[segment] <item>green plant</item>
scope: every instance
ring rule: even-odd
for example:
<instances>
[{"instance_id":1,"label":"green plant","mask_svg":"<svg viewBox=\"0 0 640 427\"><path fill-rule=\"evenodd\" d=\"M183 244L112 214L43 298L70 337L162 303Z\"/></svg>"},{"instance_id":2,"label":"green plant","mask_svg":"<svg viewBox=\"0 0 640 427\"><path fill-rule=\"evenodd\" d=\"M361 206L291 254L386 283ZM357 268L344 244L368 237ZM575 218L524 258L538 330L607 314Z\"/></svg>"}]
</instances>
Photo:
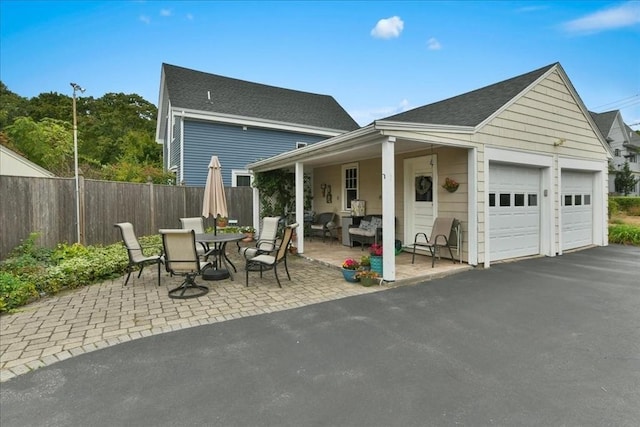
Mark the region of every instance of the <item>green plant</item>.
<instances>
[{"instance_id":1,"label":"green plant","mask_svg":"<svg viewBox=\"0 0 640 427\"><path fill-rule=\"evenodd\" d=\"M256 229L254 227L250 226L244 226L240 227L240 232L245 233L255 233Z\"/></svg>"},{"instance_id":2,"label":"green plant","mask_svg":"<svg viewBox=\"0 0 640 427\"><path fill-rule=\"evenodd\" d=\"M270 216L285 216L294 210L295 196L295 174L281 169L256 173L254 176L253 186L259 190L260 203L261 209L260 215L263 217ZM307 210L311 209L312 192L310 176L304 175L304 209Z\"/></svg>"},{"instance_id":3,"label":"green plant","mask_svg":"<svg viewBox=\"0 0 640 427\"><path fill-rule=\"evenodd\" d=\"M369 270L361 270L356 273L356 277L360 278L361 279L366 278L370 278L374 279L376 278L380 278L380 276L377 272Z\"/></svg>"},{"instance_id":4,"label":"green plant","mask_svg":"<svg viewBox=\"0 0 640 427\"><path fill-rule=\"evenodd\" d=\"M609 226L609 243L615 243L629 245L640 246L640 227L632 225L626 224L613 224Z\"/></svg>"},{"instance_id":5,"label":"green plant","mask_svg":"<svg viewBox=\"0 0 640 427\"><path fill-rule=\"evenodd\" d=\"M383 256L383 248L381 244L380 244L375 243L370 246L369 251L371 256Z\"/></svg>"},{"instance_id":6,"label":"green plant","mask_svg":"<svg viewBox=\"0 0 640 427\"><path fill-rule=\"evenodd\" d=\"M360 265L363 266L370 266L370 257L367 255L363 255L360 260Z\"/></svg>"},{"instance_id":7,"label":"green plant","mask_svg":"<svg viewBox=\"0 0 640 427\"><path fill-rule=\"evenodd\" d=\"M34 284L33 283L15 276L9 273L0 271L0 312L11 311L20 306L24 305L39 295Z\"/></svg>"},{"instance_id":8,"label":"green plant","mask_svg":"<svg viewBox=\"0 0 640 427\"><path fill-rule=\"evenodd\" d=\"M54 294L63 289L77 288L122 275L127 268L128 258L126 250L121 243L104 246L90 246L59 244L54 251L37 247L34 242L38 235L34 233L11 252L11 257L0 263L0 311L10 310L25 304L38 295ZM161 253L162 247L161 237L157 235L139 237L140 242L146 254Z\"/></svg>"}]
</instances>

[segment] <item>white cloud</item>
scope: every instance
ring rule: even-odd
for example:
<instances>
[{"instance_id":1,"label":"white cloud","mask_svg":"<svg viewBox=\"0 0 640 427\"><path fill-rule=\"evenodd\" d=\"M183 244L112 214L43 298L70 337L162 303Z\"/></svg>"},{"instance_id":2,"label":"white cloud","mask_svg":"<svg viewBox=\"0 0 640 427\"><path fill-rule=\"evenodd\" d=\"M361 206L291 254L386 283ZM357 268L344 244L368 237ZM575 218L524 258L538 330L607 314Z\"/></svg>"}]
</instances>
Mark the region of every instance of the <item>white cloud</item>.
<instances>
[{"instance_id":1,"label":"white cloud","mask_svg":"<svg viewBox=\"0 0 640 427\"><path fill-rule=\"evenodd\" d=\"M393 107L384 107L368 110L357 110L349 112L349 113L360 126L365 126L376 120L380 119L406 111L412 108L408 100L403 98L397 106Z\"/></svg>"},{"instance_id":2,"label":"white cloud","mask_svg":"<svg viewBox=\"0 0 640 427\"><path fill-rule=\"evenodd\" d=\"M150 17L143 15L142 15L139 17L140 21L141 21L146 24L150 24L151 20Z\"/></svg>"},{"instance_id":3,"label":"white cloud","mask_svg":"<svg viewBox=\"0 0 640 427\"><path fill-rule=\"evenodd\" d=\"M592 33L601 31L627 27L640 24L640 2L636 1L630 1L620 5L599 11L571 21L564 23L562 27L568 32L575 33Z\"/></svg>"},{"instance_id":4,"label":"white cloud","mask_svg":"<svg viewBox=\"0 0 640 427\"><path fill-rule=\"evenodd\" d=\"M375 27L371 31L370 33L372 37L386 39L399 37L404 27L404 23L399 16L394 16L389 18L379 20Z\"/></svg>"},{"instance_id":5,"label":"white cloud","mask_svg":"<svg viewBox=\"0 0 640 427\"><path fill-rule=\"evenodd\" d=\"M539 5L537 6L527 6L516 9L517 14L518 13L526 13L537 12L539 11L548 9L548 6L545 6Z\"/></svg>"},{"instance_id":6,"label":"white cloud","mask_svg":"<svg viewBox=\"0 0 640 427\"><path fill-rule=\"evenodd\" d=\"M441 44L436 38L432 37L427 42L427 46L429 50L439 50L442 48Z\"/></svg>"},{"instance_id":7,"label":"white cloud","mask_svg":"<svg viewBox=\"0 0 640 427\"><path fill-rule=\"evenodd\" d=\"M161 16L168 17L172 15L171 10L167 9L161 9L160 14Z\"/></svg>"}]
</instances>

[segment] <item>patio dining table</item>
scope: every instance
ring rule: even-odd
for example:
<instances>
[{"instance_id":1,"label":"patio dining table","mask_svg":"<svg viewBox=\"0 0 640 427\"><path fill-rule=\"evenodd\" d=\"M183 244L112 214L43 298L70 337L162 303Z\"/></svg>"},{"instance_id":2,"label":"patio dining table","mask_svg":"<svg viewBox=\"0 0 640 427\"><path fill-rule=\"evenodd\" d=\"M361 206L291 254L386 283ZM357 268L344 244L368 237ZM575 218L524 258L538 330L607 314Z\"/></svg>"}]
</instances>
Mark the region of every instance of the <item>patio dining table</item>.
<instances>
[{"instance_id":1,"label":"patio dining table","mask_svg":"<svg viewBox=\"0 0 640 427\"><path fill-rule=\"evenodd\" d=\"M226 245L230 242L238 242L246 237L244 233L222 233L218 234L214 233L196 233L195 238L196 242L200 242L209 244L213 244L214 248L208 252L208 256L215 256L215 269L221 269L223 265L229 270L229 267L233 268L233 272L237 272L237 269L228 257L226 251ZM233 280L233 276L230 271L229 272L230 279Z\"/></svg>"}]
</instances>

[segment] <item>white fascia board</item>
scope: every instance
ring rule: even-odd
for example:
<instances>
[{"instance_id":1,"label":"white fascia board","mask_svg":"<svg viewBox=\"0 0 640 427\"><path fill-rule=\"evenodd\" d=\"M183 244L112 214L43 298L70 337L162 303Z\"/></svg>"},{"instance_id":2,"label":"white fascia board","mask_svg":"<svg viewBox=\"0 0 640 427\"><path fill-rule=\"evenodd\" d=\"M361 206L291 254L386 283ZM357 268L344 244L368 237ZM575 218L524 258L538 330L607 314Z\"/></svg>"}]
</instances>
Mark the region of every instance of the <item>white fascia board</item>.
<instances>
[{"instance_id":1,"label":"white fascia board","mask_svg":"<svg viewBox=\"0 0 640 427\"><path fill-rule=\"evenodd\" d=\"M159 92L158 109L156 129L156 142L160 144L164 143L163 135L166 135L166 131L163 132L165 125L166 121L166 117L171 106L169 99L167 103L168 109L166 112L165 110L163 101L166 95L165 86L165 79L164 68L161 73L160 85Z\"/></svg>"},{"instance_id":2,"label":"white fascia board","mask_svg":"<svg viewBox=\"0 0 640 427\"><path fill-rule=\"evenodd\" d=\"M324 154L342 150L347 150L355 146L362 145L363 137L367 137L380 134L371 124L369 126L336 136L332 138L300 148L290 151L247 165L247 169L257 171L264 170L275 169L293 164L297 162L302 162L307 159L320 157Z\"/></svg>"},{"instance_id":3,"label":"white fascia board","mask_svg":"<svg viewBox=\"0 0 640 427\"><path fill-rule=\"evenodd\" d=\"M475 127L471 126L442 125L436 124L429 124L411 123L379 120L374 122L375 128L382 131L399 131L422 132L440 132L471 134L475 132Z\"/></svg>"},{"instance_id":4,"label":"white fascia board","mask_svg":"<svg viewBox=\"0 0 640 427\"><path fill-rule=\"evenodd\" d=\"M189 118L220 123L276 130L310 134L322 136L331 137L345 133L341 130L299 125L256 118L242 116L222 114L213 112L209 113L198 110L181 109L178 107L173 108L174 114L179 115L185 118Z\"/></svg>"}]
</instances>

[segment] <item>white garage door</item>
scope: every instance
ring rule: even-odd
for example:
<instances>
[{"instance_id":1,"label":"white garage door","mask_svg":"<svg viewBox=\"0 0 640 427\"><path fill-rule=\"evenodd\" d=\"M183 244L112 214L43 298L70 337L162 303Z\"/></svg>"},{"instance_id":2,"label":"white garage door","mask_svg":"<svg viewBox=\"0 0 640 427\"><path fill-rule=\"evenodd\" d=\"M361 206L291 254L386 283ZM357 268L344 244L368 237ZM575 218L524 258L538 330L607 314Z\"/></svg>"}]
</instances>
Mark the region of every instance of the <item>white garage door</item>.
<instances>
[{"instance_id":1,"label":"white garage door","mask_svg":"<svg viewBox=\"0 0 640 427\"><path fill-rule=\"evenodd\" d=\"M585 172L562 171L561 180L562 193L561 197L562 209L562 249L566 250L591 245L593 242L593 207L592 203L593 189L593 174Z\"/></svg>"},{"instance_id":2,"label":"white garage door","mask_svg":"<svg viewBox=\"0 0 640 427\"><path fill-rule=\"evenodd\" d=\"M490 164L489 177L489 221L490 261L540 254L540 196L541 176L540 169L506 165Z\"/></svg>"}]
</instances>

